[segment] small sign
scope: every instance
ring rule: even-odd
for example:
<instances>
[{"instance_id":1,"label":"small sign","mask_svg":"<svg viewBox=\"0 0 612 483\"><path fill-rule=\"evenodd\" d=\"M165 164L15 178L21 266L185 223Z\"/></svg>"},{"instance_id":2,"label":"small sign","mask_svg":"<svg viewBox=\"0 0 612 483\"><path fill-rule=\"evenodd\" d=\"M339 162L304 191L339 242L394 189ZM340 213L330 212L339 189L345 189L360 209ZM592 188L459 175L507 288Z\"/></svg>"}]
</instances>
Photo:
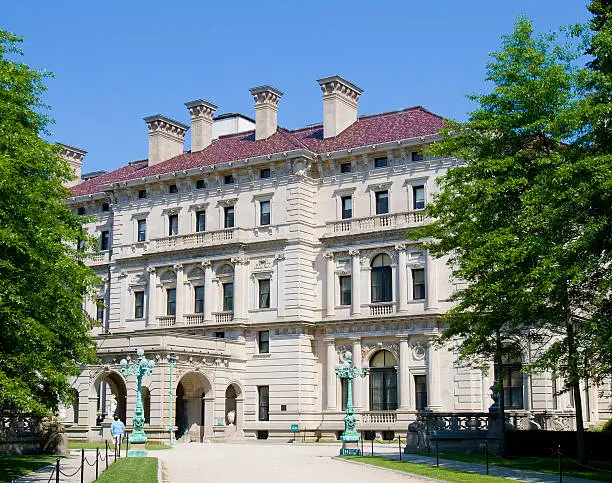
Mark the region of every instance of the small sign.
<instances>
[{"instance_id":1,"label":"small sign","mask_svg":"<svg viewBox=\"0 0 612 483\"><path fill-rule=\"evenodd\" d=\"M290 431L294 433L297 433L298 431L298 424L292 424L290 428Z\"/></svg>"},{"instance_id":2,"label":"small sign","mask_svg":"<svg viewBox=\"0 0 612 483\"><path fill-rule=\"evenodd\" d=\"M341 448L340 452L340 456L361 456L362 454L360 449L356 448Z\"/></svg>"}]
</instances>

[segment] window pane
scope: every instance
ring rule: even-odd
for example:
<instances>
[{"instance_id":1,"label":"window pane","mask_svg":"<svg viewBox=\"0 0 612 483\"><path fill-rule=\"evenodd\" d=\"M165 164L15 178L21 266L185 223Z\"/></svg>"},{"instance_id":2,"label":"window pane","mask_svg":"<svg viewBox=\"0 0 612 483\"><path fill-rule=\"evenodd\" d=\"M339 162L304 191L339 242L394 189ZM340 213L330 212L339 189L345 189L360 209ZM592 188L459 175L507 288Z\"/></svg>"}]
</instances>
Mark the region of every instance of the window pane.
<instances>
[{"instance_id":1,"label":"window pane","mask_svg":"<svg viewBox=\"0 0 612 483\"><path fill-rule=\"evenodd\" d=\"M134 317L137 318L143 318L144 312L144 292L142 291L136 291L135 293L134 291L135 303L135 312Z\"/></svg>"},{"instance_id":2,"label":"window pane","mask_svg":"<svg viewBox=\"0 0 612 483\"><path fill-rule=\"evenodd\" d=\"M195 299L195 303L194 312L197 313L203 313L204 311L204 287L202 286L195 286L194 289Z\"/></svg>"},{"instance_id":3,"label":"window pane","mask_svg":"<svg viewBox=\"0 0 612 483\"><path fill-rule=\"evenodd\" d=\"M420 153L415 151L411 153L411 157L412 161L422 161L423 159L423 155Z\"/></svg>"},{"instance_id":4,"label":"window pane","mask_svg":"<svg viewBox=\"0 0 612 483\"><path fill-rule=\"evenodd\" d=\"M385 167L388 165L388 161L386 157L381 157L379 158L375 158L374 162L375 166L375 168Z\"/></svg>"},{"instance_id":5,"label":"window pane","mask_svg":"<svg viewBox=\"0 0 612 483\"><path fill-rule=\"evenodd\" d=\"M270 308L270 280L266 279L264 280L259 280L259 308Z\"/></svg>"},{"instance_id":6,"label":"window pane","mask_svg":"<svg viewBox=\"0 0 612 483\"><path fill-rule=\"evenodd\" d=\"M225 175L224 180L224 184L232 184L234 183L234 179L233 175Z\"/></svg>"},{"instance_id":7,"label":"window pane","mask_svg":"<svg viewBox=\"0 0 612 483\"><path fill-rule=\"evenodd\" d=\"M352 292L351 291L351 276L339 276L340 284L340 301L341 305L350 305L351 303Z\"/></svg>"},{"instance_id":8,"label":"window pane","mask_svg":"<svg viewBox=\"0 0 612 483\"><path fill-rule=\"evenodd\" d=\"M269 225L270 223L270 201L263 201L261 202L260 203L260 224L263 225Z\"/></svg>"},{"instance_id":9,"label":"window pane","mask_svg":"<svg viewBox=\"0 0 612 483\"><path fill-rule=\"evenodd\" d=\"M177 193L178 191L177 185L173 185L175 184L169 186L169 193Z\"/></svg>"},{"instance_id":10,"label":"window pane","mask_svg":"<svg viewBox=\"0 0 612 483\"><path fill-rule=\"evenodd\" d=\"M387 266L381 267L373 267L371 273L371 299L373 303L382 302L388 302L392 300L392 272L391 267Z\"/></svg>"},{"instance_id":11,"label":"window pane","mask_svg":"<svg viewBox=\"0 0 612 483\"><path fill-rule=\"evenodd\" d=\"M259 338L258 342L259 348L259 353L269 353L269 331L265 330L266 331L259 331Z\"/></svg>"},{"instance_id":12,"label":"window pane","mask_svg":"<svg viewBox=\"0 0 612 483\"><path fill-rule=\"evenodd\" d=\"M173 236L178 235L178 215L174 214L175 215L170 215L168 216L169 228L169 236Z\"/></svg>"},{"instance_id":13,"label":"window pane","mask_svg":"<svg viewBox=\"0 0 612 483\"><path fill-rule=\"evenodd\" d=\"M147 191L145 190L139 190L138 194L138 198L141 199L146 199L147 197Z\"/></svg>"},{"instance_id":14,"label":"window pane","mask_svg":"<svg viewBox=\"0 0 612 483\"><path fill-rule=\"evenodd\" d=\"M140 242L145 241L146 237L146 220L138 220L138 241Z\"/></svg>"},{"instance_id":15,"label":"window pane","mask_svg":"<svg viewBox=\"0 0 612 483\"><path fill-rule=\"evenodd\" d=\"M427 406L427 391L426 376L422 375L417 375L419 376L414 376L415 388L415 406L417 410L424 410Z\"/></svg>"},{"instance_id":16,"label":"window pane","mask_svg":"<svg viewBox=\"0 0 612 483\"><path fill-rule=\"evenodd\" d=\"M269 421L269 386L258 386L258 392L259 420L262 421Z\"/></svg>"},{"instance_id":17,"label":"window pane","mask_svg":"<svg viewBox=\"0 0 612 483\"><path fill-rule=\"evenodd\" d=\"M412 269L413 291L413 299L416 300L425 299L425 273L424 269Z\"/></svg>"},{"instance_id":18,"label":"window pane","mask_svg":"<svg viewBox=\"0 0 612 483\"><path fill-rule=\"evenodd\" d=\"M262 179L266 179L271 177L271 172L270 168L265 168L260 170L260 178Z\"/></svg>"},{"instance_id":19,"label":"window pane","mask_svg":"<svg viewBox=\"0 0 612 483\"><path fill-rule=\"evenodd\" d=\"M196 213L196 231L199 232L204 232L206 229L206 219L205 212L203 211L199 211L197 212Z\"/></svg>"},{"instance_id":20,"label":"window pane","mask_svg":"<svg viewBox=\"0 0 612 483\"><path fill-rule=\"evenodd\" d=\"M196 189L204 189L205 187L205 181L203 180L197 180L196 183Z\"/></svg>"},{"instance_id":21,"label":"window pane","mask_svg":"<svg viewBox=\"0 0 612 483\"><path fill-rule=\"evenodd\" d=\"M104 304L102 299L97 299L96 302L96 321L102 324L104 321L104 313L105 309Z\"/></svg>"},{"instance_id":22,"label":"window pane","mask_svg":"<svg viewBox=\"0 0 612 483\"><path fill-rule=\"evenodd\" d=\"M100 249L103 250L108 250L110 245L109 242L110 240L108 231L103 231L101 232L100 245Z\"/></svg>"},{"instance_id":23,"label":"window pane","mask_svg":"<svg viewBox=\"0 0 612 483\"><path fill-rule=\"evenodd\" d=\"M382 192L377 192L376 195L376 214L384 214L388 213L388 193L389 192L386 191Z\"/></svg>"},{"instance_id":24,"label":"window pane","mask_svg":"<svg viewBox=\"0 0 612 483\"><path fill-rule=\"evenodd\" d=\"M352 198L351 196L341 197L342 205L342 219L348 219L352 218Z\"/></svg>"},{"instance_id":25,"label":"window pane","mask_svg":"<svg viewBox=\"0 0 612 483\"><path fill-rule=\"evenodd\" d=\"M176 289L167 289L167 313L166 315L172 316L176 315Z\"/></svg>"},{"instance_id":26,"label":"window pane","mask_svg":"<svg viewBox=\"0 0 612 483\"><path fill-rule=\"evenodd\" d=\"M234 207L225 207L225 228L230 228L234 227Z\"/></svg>"},{"instance_id":27,"label":"window pane","mask_svg":"<svg viewBox=\"0 0 612 483\"><path fill-rule=\"evenodd\" d=\"M233 283L224 283L223 286L223 311L233 311Z\"/></svg>"},{"instance_id":28,"label":"window pane","mask_svg":"<svg viewBox=\"0 0 612 483\"><path fill-rule=\"evenodd\" d=\"M414 209L423 209L425 206L425 193L424 186L417 186L413 187L413 205Z\"/></svg>"},{"instance_id":29,"label":"window pane","mask_svg":"<svg viewBox=\"0 0 612 483\"><path fill-rule=\"evenodd\" d=\"M341 173L349 173L352 171L352 167L351 163L343 163L340 165L340 169Z\"/></svg>"}]
</instances>

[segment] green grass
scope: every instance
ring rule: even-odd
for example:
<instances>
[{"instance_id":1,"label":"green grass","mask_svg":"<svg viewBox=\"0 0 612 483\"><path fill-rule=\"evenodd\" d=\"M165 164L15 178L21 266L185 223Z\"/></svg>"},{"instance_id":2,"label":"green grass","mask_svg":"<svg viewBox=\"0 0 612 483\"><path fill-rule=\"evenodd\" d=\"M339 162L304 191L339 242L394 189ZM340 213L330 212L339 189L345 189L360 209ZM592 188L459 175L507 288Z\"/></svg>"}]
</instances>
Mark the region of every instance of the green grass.
<instances>
[{"instance_id":1,"label":"green grass","mask_svg":"<svg viewBox=\"0 0 612 483\"><path fill-rule=\"evenodd\" d=\"M157 458L149 457L142 458L138 457L132 457L128 458L120 458L110 465L109 468L102 473L97 481L100 483L114 483L127 481L131 481L141 483L157 483L157 478L158 462Z\"/></svg>"},{"instance_id":2,"label":"green grass","mask_svg":"<svg viewBox=\"0 0 612 483\"><path fill-rule=\"evenodd\" d=\"M505 459L499 458L489 453L489 464L511 468L519 470L530 471L558 474L559 463L557 458L521 457L512 457ZM589 466L601 469L605 471L592 470L582 467L578 465L568 458L564 458L562 462L563 475L612 482L612 473L606 473L606 471L612 471L612 462L608 461L590 461ZM441 452L438 456L442 459L484 464L484 454L471 454L448 452ZM423 453L424 456L436 456L433 454L427 454Z\"/></svg>"},{"instance_id":3,"label":"green grass","mask_svg":"<svg viewBox=\"0 0 612 483\"><path fill-rule=\"evenodd\" d=\"M11 456L4 456L0 456L0 482L4 483L20 477L37 470L47 465L55 463L57 456L49 455L33 455Z\"/></svg>"},{"instance_id":4,"label":"green grass","mask_svg":"<svg viewBox=\"0 0 612 483\"><path fill-rule=\"evenodd\" d=\"M105 447L105 442L91 442L69 441L69 449L84 449L88 450L98 448L104 451ZM171 449L171 447L164 444L158 443L146 443L146 450L162 450ZM110 441L108 444L109 452L113 452L112 451L114 447ZM122 453L126 450L126 445L124 441L121 448Z\"/></svg>"},{"instance_id":5,"label":"green grass","mask_svg":"<svg viewBox=\"0 0 612 483\"><path fill-rule=\"evenodd\" d=\"M489 476L459 471L446 468L406 462L401 462L396 460L392 460L376 456L363 456L359 457L347 456L342 458L368 464L384 468L391 469L445 481L457 483L477 483L481 482L486 483L507 483L509 480L505 478Z\"/></svg>"}]
</instances>

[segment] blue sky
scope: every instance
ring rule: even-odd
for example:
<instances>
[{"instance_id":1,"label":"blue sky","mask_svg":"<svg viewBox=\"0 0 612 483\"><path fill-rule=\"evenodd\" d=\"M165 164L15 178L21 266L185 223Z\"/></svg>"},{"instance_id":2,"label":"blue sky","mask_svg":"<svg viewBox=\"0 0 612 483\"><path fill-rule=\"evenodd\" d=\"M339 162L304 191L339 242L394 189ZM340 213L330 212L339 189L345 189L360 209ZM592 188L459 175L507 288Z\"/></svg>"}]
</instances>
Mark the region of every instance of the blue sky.
<instances>
[{"instance_id":1,"label":"blue sky","mask_svg":"<svg viewBox=\"0 0 612 483\"><path fill-rule=\"evenodd\" d=\"M83 171L111 170L147 155L148 138L143 116L161 113L188 124L189 115L183 103L200 97L219 105L217 113L240 112L253 117L253 100L247 88L270 83L285 93L279 104L279 125L296 128L322 120L322 100L316 78L339 74L365 90L358 105L360 114L388 111L419 104L443 116L464 120L472 106L464 94L485 91L484 71L488 53L499 48L501 35L510 33L517 15L526 14L542 32L567 24L588 21L587 0L530 0L496 1L486 0L394 1L264 1L128 1L21 1L1 8L0 27L24 37L25 63L55 73L55 78L49 80L45 101L51 105L50 115L55 119L51 139L87 150Z\"/></svg>"}]
</instances>

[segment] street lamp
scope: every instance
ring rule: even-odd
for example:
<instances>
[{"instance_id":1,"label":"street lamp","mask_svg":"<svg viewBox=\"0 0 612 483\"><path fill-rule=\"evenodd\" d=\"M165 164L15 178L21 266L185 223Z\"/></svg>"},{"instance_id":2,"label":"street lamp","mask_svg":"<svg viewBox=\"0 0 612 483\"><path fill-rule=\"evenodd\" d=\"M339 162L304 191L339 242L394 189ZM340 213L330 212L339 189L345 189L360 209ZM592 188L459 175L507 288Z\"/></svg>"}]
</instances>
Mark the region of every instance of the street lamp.
<instances>
[{"instance_id":1,"label":"street lamp","mask_svg":"<svg viewBox=\"0 0 612 483\"><path fill-rule=\"evenodd\" d=\"M142 377L145 375L151 375L155 363L151 360L147 360L144 354L144 349L138 347L137 351L138 359L137 363L131 363L128 367L128 363L125 358L120 361L121 368L121 372L124 376L131 375L136 375L137 379L137 398L133 421L133 430L129 439L132 444L137 443L146 443L147 439L144 429L145 420L142 399Z\"/></svg>"},{"instance_id":2,"label":"street lamp","mask_svg":"<svg viewBox=\"0 0 612 483\"><path fill-rule=\"evenodd\" d=\"M170 445L173 446L174 442L174 435L173 412L173 395L174 397L173 388L173 371L174 367L177 357L174 353L170 353L168 357L169 363L169 377L170 381L169 394L169 421L170 441Z\"/></svg>"},{"instance_id":3,"label":"street lamp","mask_svg":"<svg viewBox=\"0 0 612 483\"><path fill-rule=\"evenodd\" d=\"M370 370L366 367L360 369L353 366L352 355L351 351L346 351L343 364L336 367L335 372L337 377L341 379L347 379L347 401L344 420L345 424L345 429L341 437L343 445L340 451L340 456L347 455L360 456L361 454L358 443L360 439L359 433L355 430L356 422L352 399L352 379L366 376Z\"/></svg>"}]
</instances>

